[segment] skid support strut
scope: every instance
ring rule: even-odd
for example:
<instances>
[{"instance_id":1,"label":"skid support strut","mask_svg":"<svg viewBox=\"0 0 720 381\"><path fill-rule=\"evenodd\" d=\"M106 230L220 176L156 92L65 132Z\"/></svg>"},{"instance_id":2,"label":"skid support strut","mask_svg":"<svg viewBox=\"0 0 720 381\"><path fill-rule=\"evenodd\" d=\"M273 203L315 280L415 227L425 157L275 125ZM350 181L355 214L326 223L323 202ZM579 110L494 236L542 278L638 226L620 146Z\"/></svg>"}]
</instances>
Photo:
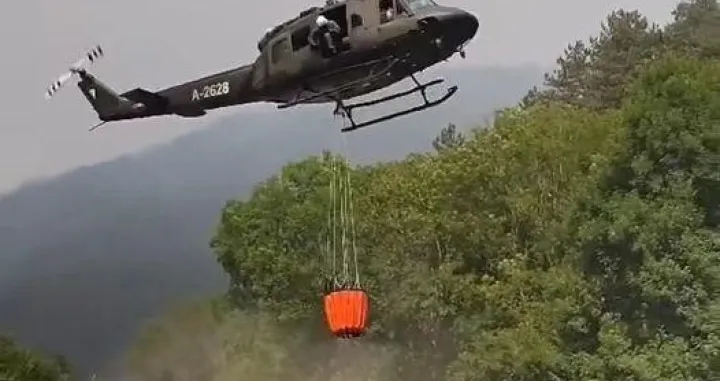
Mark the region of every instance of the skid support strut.
<instances>
[{"instance_id":1,"label":"skid support strut","mask_svg":"<svg viewBox=\"0 0 720 381\"><path fill-rule=\"evenodd\" d=\"M336 108L333 114L347 117L350 122L350 126L343 128L341 132L347 132L392 119L427 109L443 103L456 93L459 87L455 86L449 87L446 94L442 97L433 101L429 101L426 91L429 87L437 85L444 82L444 79L438 79L425 83L420 83L417 79L414 74L409 75L415 84L415 87L409 90L372 100L348 105L344 104L342 100L336 100ZM413 94L419 92L422 94L424 104L390 114L360 123L356 123L353 117L352 113L354 109L372 106Z\"/></svg>"}]
</instances>

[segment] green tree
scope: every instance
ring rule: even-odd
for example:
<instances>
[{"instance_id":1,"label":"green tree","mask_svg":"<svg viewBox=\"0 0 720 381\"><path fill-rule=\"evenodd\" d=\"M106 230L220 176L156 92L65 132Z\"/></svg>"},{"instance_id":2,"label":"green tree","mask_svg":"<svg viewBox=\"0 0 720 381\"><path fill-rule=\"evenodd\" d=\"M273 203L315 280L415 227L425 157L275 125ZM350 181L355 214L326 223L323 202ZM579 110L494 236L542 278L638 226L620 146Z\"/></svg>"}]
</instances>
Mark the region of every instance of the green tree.
<instances>
[{"instance_id":1,"label":"green tree","mask_svg":"<svg viewBox=\"0 0 720 381\"><path fill-rule=\"evenodd\" d=\"M593 366L602 368L606 378L619 377L653 380L699 380L718 375L707 367L717 350L717 323L708 323L708 312L713 309L720 297L720 242L715 225L707 219L708 208L716 208L715 200L705 200L707 178L717 176L715 163L720 153L717 104L720 100L720 66L716 62L671 56L652 65L636 82L623 110L623 122L626 127L626 140L606 180L600 183L598 198L586 205L586 211L578 215L578 235L584 272L597 289L603 313L609 320L598 320L593 324L599 328L598 339L602 338L604 326L611 327L616 348L606 354L601 340L594 356L584 356L583 364L590 364L602 358L602 362ZM582 377L598 377L600 369Z\"/></svg>"},{"instance_id":2,"label":"green tree","mask_svg":"<svg viewBox=\"0 0 720 381\"><path fill-rule=\"evenodd\" d=\"M443 128L438 136L433 140L432 145L436 151L441 151L447 149L451 149L459 146L463 144L465 140L465 138L462 133L458 132L455 124L450 123L447 127Z\"/></svg>"},{"instance_id":3,"label":"green tree","mask_svg":"<svg viewBox=\"0 0 720 381\"><path fill-rule=\"evenodd\" d=\"M69 365L65 359L60 357L53 358L18 347L14 341L7 337L0 336L0 380L7 381L63 381L70 380L71 372Z\"/></svg>"},{"instance_id":4,"label":"green tree","mask_svg":"<svg viewBox=\"0 0 720 381\"><path fill-rule=\"evenodd\" d=\"M720 7L717 0L693 0L680 2L673 12L674 21L666 29L666 43L674 50L684 55L705 58L716 58L720 56Z\"/></svg>"},{"instance_id":5,"label":"green tree","mask_svg":"<svg viewBox=\"0 0 720 381\"><path fill-rule=\"evenodd\" d=\"M703 58L717 58L720 54L720 11L717 0L692 0L679 3L672 13L674 21L663 28L650 22L637 11L618 10L611 13L602 24L599 34L588 41L576 41L567 46L562 56L557 59L557 69L546 74L543 88L534 87L523 99L522 104L526 106L542 101L553 100L596 109L620 107L627 90L627 84L631 83L646 65L669 51L688 56Z\"/></svg>"},{"instance_id":6,"label":"green tree","mask_svg":"<svg viewBox=\"0 0 720 381\"><path fill-rule=\"evenodd\" d=\"M563 55L557 59L558 68L545 75L545 85L548 89L540 90L536 87L527 94L523 101L526 106L544 100L553 100L595 109L618 108L625 94L626 86L646 64L655 58L662 49L662 30L656 25L651 23L637 11L628 11L620 9L611 13L601 25L600 33L587 42L577 41L566 48Z\"/></svg>"}]
</instances>

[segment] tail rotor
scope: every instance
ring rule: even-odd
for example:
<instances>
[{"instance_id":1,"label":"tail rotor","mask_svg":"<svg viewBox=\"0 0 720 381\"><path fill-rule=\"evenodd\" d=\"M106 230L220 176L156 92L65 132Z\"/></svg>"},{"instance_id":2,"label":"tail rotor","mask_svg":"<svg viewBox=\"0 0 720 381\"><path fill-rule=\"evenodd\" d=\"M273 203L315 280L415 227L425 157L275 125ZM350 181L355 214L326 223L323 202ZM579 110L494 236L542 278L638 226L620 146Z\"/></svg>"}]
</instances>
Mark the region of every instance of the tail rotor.
<instances>
[{"instance_id":1,"label":"tail rotor","mask_svg":"<svg viewBox=\"0 0 720 381\"><path fill-rule=\"evenodd\" d=\"M60 76L50 84L45 93L45 98L48 100L68 82L72 78L73 74L83 74L85 71L85 67L91 65L104 56L104 52L100 45L97 45L91 49L80 59L70 66L68 71Z\"/></svg>"}]
</instances>

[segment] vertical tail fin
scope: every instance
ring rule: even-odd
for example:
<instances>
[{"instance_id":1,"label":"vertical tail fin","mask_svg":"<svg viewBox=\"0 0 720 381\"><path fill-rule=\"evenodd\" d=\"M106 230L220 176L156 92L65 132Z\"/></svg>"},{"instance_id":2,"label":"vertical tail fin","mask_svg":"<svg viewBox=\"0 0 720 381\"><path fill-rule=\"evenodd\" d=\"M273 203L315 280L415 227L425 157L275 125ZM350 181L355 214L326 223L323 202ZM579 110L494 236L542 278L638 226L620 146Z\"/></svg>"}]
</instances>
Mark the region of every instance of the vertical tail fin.
<instances>
[{"instance_id":1,"label":"vertical tail fin","mask_svg":"<svg viewBox=\"0 0 720 381\"><path fill-rule=\"evenodd\" d=\"M104 119L117 112L123 103L123 99L113 90L87 72L81 71L79 75L81 79L77 85L80 89L85 97L97 113L100 119Z\"/></svg>"}]
</instances>

